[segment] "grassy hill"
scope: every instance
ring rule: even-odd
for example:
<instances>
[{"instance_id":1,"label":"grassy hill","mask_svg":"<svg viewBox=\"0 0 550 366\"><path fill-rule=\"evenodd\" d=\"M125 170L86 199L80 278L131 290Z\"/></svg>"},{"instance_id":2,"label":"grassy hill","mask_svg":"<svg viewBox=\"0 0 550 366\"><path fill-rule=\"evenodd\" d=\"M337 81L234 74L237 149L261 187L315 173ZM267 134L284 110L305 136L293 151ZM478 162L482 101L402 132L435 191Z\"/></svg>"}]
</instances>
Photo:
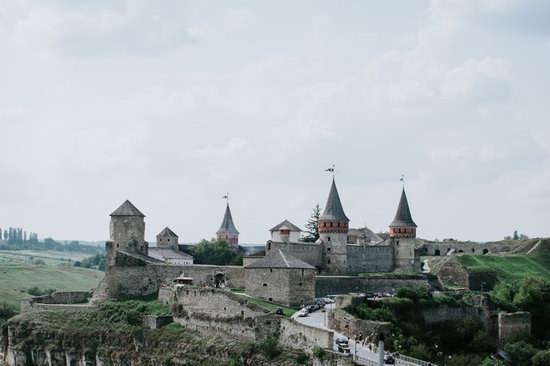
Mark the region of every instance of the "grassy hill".
<instances>
[{"instance_id":1,"label":"grassy hill","mask_svg":"<svg viewBox=\"0 0 550 366\"><path fill-rule=\"evenodd\" d=\"M41 289L55 289L60 291L79 290L89 290L96 287L103 277L105 273L95 270L75 267L66 264L60 265L65 261L55 257L52 253L48 253L48 258L41 258L47 265L35 265L31 263L39 257L45 257L44 253L25 253L8 253L0 251L0 305L5 302L10 307L18 311L20 306L20 301L24 298L29 297L27 290L35 286ZM62 255L67 259L67 252ZM81 256L75 255L73 259Z\"/></svg>"},{"instance_id":2,"label":"grassy hill","mask_svg":"<svg viewBox=\"0 0 550 366\"><path fill-rule=\"evenodd\" d=\"M550 239L542 239L537 246L538 241L529 244L523 250L515 253L525 253L529 252L529 254L498 255L467 255L457 256L456 260L469 268L487 267L496 270L499 280L510 281L521 279L530 276L541 276L550 281Z\"/></svg>"}]
</instances>

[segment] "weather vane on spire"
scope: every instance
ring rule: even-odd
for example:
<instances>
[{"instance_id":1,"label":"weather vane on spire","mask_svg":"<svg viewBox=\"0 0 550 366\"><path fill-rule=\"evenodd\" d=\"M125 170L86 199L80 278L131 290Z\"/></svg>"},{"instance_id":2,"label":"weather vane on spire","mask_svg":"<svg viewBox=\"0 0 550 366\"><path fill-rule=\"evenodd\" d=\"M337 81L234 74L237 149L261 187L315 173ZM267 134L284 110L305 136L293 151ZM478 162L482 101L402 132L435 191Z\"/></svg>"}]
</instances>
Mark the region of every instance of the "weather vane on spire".
<instances>
[{"instance_id":1,"label":"weather vane on spire","mask_svg":"<svg viewBox=\"0 0 550 366\"><path fill-rule=\"evenodd\" d=\"M229 202L229 193L228 193L221 198L226 199L227 203Z\"/></svg>"},{"instance_id":2,"label":"weather vane on spire","mask_svg":"<svg viewBox=\"0 0 550 366\"><path fill-rule=\"evenodd\" d=\"M400 179L400 183L401 181L402 183L403 188L404 186L405 179L404 174L402 174Z\"/></svg>"},{"instance_id":3,"label":"weather vane on spire","mask_svg":"<svg viewBox=\"0 0 550 366\"><path fill-rule=\"evenodd\" d=\"M332 172L334 178L335 174L335 165L333 164L331 165L333 166L325 170L325 172Z\"/></svg>"}]
</instances>

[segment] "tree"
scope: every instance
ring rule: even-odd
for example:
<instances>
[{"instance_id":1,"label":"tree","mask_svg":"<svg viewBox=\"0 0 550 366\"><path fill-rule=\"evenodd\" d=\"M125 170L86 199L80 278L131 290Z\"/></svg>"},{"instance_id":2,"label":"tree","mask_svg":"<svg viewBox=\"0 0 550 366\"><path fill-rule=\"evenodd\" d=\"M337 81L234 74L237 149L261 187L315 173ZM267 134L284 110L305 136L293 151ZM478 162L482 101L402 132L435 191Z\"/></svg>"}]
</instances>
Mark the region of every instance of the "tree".
<instances>
[{"instance_id":1,"label":"tree","mask_svg":"<svg viewBox=\"0 0 550 366\"><path fill-rule=\"evenodd\" d=\"M519 240L519 237L517 229L515 232L514 230L513 239L514 240Z\"/></svg>"},{"instance_id":2,"label":"tree","mask_svg":"<svg viewBox=\"0 0 550 366\"><path fill-rule=\"evenodd\" d=\"M511 343L506 345L505 350L508 355L508 357L506 361L506 365L515 366L531 366L531 360L538 351L530 344L524 341L519 341L521 342Z\"/></svg>"},{"instance_id":3,"label":"tree","mask_svg":"<svg viewBox=\"0 0 550 366\"><path fill-rule=\"evenodd\" d=\"M319 219L321 215L321 209L319 204L316 204L310 217L308 221L305 226L306 230L305 236L302 239L303 241L308 242L316 242L319 237L319 231L318 227Z\"/></svg>"},{"instance_id":4,"label":"tree","mask_svg":"<svg viewBox=\"0 0 550 366\"><path fill-rule=\"evenodd\" d=\"M238 262L236 258L240 256L239 252L230 244L225 241L216 239L208 240L203 239L190 250L194 258L194 263L199 264L226 265Z\"/></svg>"}]
</instances>

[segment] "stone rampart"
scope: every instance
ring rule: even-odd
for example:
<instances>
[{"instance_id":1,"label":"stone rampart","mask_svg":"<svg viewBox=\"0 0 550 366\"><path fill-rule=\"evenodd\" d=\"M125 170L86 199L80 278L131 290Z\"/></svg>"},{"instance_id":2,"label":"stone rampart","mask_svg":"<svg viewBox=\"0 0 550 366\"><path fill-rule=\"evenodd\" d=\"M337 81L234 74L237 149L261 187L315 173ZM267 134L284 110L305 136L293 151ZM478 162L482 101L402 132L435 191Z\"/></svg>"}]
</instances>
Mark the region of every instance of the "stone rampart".
<instances>
[{"instance_id":1,"label":"stone rampart","mask_svg":"<svg viewBox=\"0 0 550 366\"><path fill-rule=\"evenodd\" d=\"M531 334L531 317L529 312L522 312L508 313L500 312L498 315L498 340L501 345L505 344L507 339L514 334L523 332L529 335Z\"/></svg>"},{"instance_id":2,"label":"stone rampart","mask_svg":"<svg viewBox=\"0 0 550 366\"><path fill-rule=\"evenodd\" d=\"M392 246L379 246L357 245L347 245L347 262L348 272L352 273L373 272L391 272L394 268L394 254Z\"/></svg>"},{"instance_id":3,"label":"stone rampart","mask_svg":"<svg viewBox=\"0 0 550 366\"><path fill-rule=\"evenodd\" d=\"M157 329L167 325L173 322L173 317L171 316L146 315L145 315L143 318L143 326L150 329Z\"/></svg>"},{"instance_id":4,"label":"stone rampart","mask_svg":"<svg viewBox=\"0 0 550 366\"><path fill-rule=\"evenodd\" d=\"M343 334L349 338L351 338L361 333L365 338L371 335L375 335L377 340L380 334L389 335L391 323L359 319L342 309L334 309L328 313L328 327L337 331L338 332Z\"/></svg>"},{"instance_id":5,"label":"stone rampart","mask_svg":"<svg viewBox=\"0 0 550 366\"><path fill-rule=\"evenodd\" d=\"M323 266L323 259L321 246L319 244L311 243L290 243L276 242L268 241L266 245L267 252L271 251L269 250L279 249L313 266L319 267Z\"/></svg>"},{"instance_id":6,"label":"stone rampart","mask_svg":"<svg viewBox=\"0 0 550 366\"><path fill-rule=\"evenodd\" d=\"M458 320L470 317L483 323L485 329L489 332L492 328L492 324L490 314L488 309L483 307L451 307L444 306L436 308L428 309L422 311L423 320L426 324L430 324L450 320Z\"/></svg>"},{"instance_id":7,"label":"stone rampart","mask_svg":"<svg viewBox=\"0 0 550 366\"><path fill-rule=\"evenodd\" d=\"M463 242L449 241L443 242L425 242L423 245L423 250L421 255L436 256L444 256L452 250L454 255L463 253L468 254L473 254L504 253L512 251L521 245L524 241L518 241L514 243L509 242L507 243L492 242L488 243Z\"/></svg>"},{"instance_id":8,"label":"stone rampart","mask_svg":"<svg viewBox=\"0 0 550 366\"><path fill-rule=\"evenodd\" d=\"M88 302L92 295L92 292L76 291L71 292L55 292L51 294L40 296L36 296L22 300L21 303L21 313L32 311L41 310L71 310L76 311L87 310L95 307L88 304Z\"/></svg>"},{"instance_id":9,"label":"stone rampart","mask_svg":"<svg viewBox=\"0 0 550 366\"><path fill-rule=\"evenodd\" d=\"M325 329L313 327L305 324L299 323L292 319L281 317L280 322L280 334L279 339L281 344L291 347L301 349L305 351L311 351L316 346L327 349L332 349L334 342L334 332Z\"/></svg>"},{"instance_id":10,"label":"stone rampart","mask_svg":"<svg viewBox=\"0 0 550 366\"><path fill-rule=\"evenodd\" d=\"M191 265L179 265L149 264L141 266L119 267L115 266L111 268L94 292L93 302L98 302L113 299L137 296L145 296L158 293L160 286L172 284L173 280L183 273L185 276L193 278L193 284L200 286L214 286L216 280L222 278L224 286L231 287L244 288L245 281L244 268L240 266Z\"/></svg>"},{"instance_id":11,"label":"stone rampart","mask_svg":"<svg viewBox=\"0 0 550 366\"><path fill-rule=\"evenodd\" d=\"M186 327L211 334L221 334L244 339L259 340L271 336L278 335L280 317L253 304L249 304L247 296L235 294L225 290L184 285L174 285L171 290L171 294L167 295L167 290L162 291L162 302L167 300L172 306L174 314L174 321Z\"/></svg>"},{"instance_id":12,"label":"stone rampart","mask_svg":"<svg viewBox=\"0 0 550 366\"><path fill-rule=\"evenodd\" d=\"M316 297L321 297L329 295L334 295L351 293L370 292L387 292L402 287L427 287L429 286L427 277L422 275L415 275L405 276L407 275L396 276L392 274L385 276L368 277L358 276L316 276Z\"/></svg>"}]
</instances>

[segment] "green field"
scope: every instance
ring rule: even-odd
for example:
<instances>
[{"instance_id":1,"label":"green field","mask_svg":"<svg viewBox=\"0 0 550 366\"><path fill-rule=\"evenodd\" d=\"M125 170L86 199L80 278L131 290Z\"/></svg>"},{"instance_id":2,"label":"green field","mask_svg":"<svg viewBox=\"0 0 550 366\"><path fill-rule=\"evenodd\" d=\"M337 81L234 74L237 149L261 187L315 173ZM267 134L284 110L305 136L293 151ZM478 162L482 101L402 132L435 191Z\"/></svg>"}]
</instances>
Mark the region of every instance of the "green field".
<instances>
[{"instance_id":1,"label":"green field","mask_svg":"<svg viewBox=\"0 0 550 366\"><path fill-rule=\"evenodd\" d=\"M455 257L458 261L468 268L472 268L487 267L496 271L499 279L506 281L512 281L524 278L530 276L541 276L550 281L550 256L546 255L525 256L515 255L502 256L490 255L463 255Z\"/></svg>"},{"instance_id":2,"label":"green field","mask_svg":"<svg viewBox=\"0 0 550 366\"><path fill-rule=\"evenodd\" d=\"M74 267L70 264L69 259L73 261L87 257L89 254L42 252L33 252L19 253L0 251L0 305L4 303L19 312L20 302L23 298L29 297L27 290L32 287L36 286L41 289L55 289L60 291L79 290L83 291L94 289L104 276L103 272L96 270ZM47 265L36 265L32 264L35 259L42 259Z\"/></svg>"}]
</instances>

